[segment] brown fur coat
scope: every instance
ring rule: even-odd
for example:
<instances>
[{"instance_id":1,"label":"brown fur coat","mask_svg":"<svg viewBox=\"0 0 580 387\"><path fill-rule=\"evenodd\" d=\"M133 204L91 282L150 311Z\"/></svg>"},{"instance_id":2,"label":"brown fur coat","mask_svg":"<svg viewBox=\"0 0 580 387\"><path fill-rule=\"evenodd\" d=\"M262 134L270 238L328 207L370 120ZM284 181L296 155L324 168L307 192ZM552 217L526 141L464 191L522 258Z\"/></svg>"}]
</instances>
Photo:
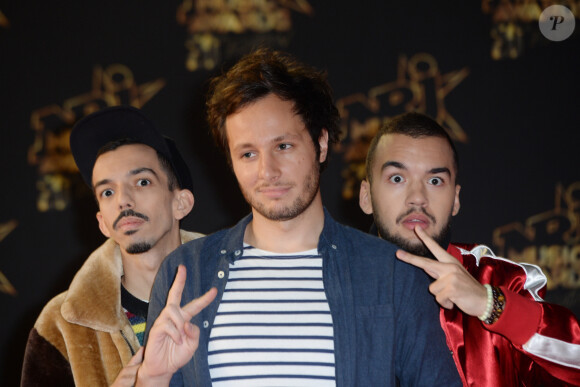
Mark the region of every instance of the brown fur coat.
<instances>
[{"instance_id":1,"label":"brown fur coat","mask_svg":"<svg viewBox=\"0 0 580 387\"><path fill-rule=\"evenodd\" d=\"M53 298L44 308L30 333L25 354L22 375L21 386L109 386L140 346L139 342L121 306L120 282L123 271L120 249L116 243L109 239L91 254L73 279L68 290ZM201 234L181 231L182 243L198 238Z\"/></svg>"}]
</instances>

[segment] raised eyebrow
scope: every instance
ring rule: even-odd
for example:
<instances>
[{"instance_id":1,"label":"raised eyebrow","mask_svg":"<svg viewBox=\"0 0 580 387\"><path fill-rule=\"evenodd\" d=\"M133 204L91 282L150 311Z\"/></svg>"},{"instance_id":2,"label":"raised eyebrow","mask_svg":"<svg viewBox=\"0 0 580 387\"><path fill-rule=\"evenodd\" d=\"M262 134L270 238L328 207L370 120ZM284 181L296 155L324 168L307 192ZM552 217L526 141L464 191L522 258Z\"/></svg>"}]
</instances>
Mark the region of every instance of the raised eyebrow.
<instances>
[{"instance_id":1,"label":"raised eyebrow","mask_svg":"<svg viewBox=\"0 0 580 387\"><path fill-rule=\"evenodd\" d=\"M153 169L145 167L141 167L143 168L139 168L129 171L129 175L133 176L144 172L148 172L158 178L158 175ZM112 180L107 178L99 181L93 184L93 189L96 193L97 188L103 185L109 184L113 181Z\"/></svg>"},{"instance_id":2,"label":"raised eyebrow","mask_svg":"<svg viewBox=\"0 0 580 387\"><path fill-rule=\"evenodd\" d=\"M445 173L446 174L450 176L451 176L451 171L446 167L440 167L436 168L432 168L432 169L428 171L428 173L433 174Z\"/></svg>"},{"instance_id":3,"label":"raised eyebrow","mask_svg":"<svg viewBox=\"0 0 580 387\"><path fill-rule=\"evenodd\" d=\"M130 171L129 174L132 175L136 175L144 172L148 172L152 174L157 178L158 178L158 175L153 169L145 167L141 167L143 168L138 168Z\"/></svg>"},{"instance_id":4,"label":"raised eyebrow","mask_svg":"<svg viewBox=\"0 0 580 387\"><path fill-rule=\"evenodd\" d=\"M381 167L381 174L386 168L390 167L394 167L400 169L406 170L407 169L405 165L399 162L395 161L386 161Z\"/></svg>"},{"instance_id":5,"label":"raised eyebrow","mask_svg":"<svg viewBox=\"0 0 580 387\"><path fill-rule=\"evenodd\" d=\"M109 179L104 179L100 181L93 184L93 191L96 193L98 187L104 185L108 184L112 181Z\"/></svg>"}]
</instances>

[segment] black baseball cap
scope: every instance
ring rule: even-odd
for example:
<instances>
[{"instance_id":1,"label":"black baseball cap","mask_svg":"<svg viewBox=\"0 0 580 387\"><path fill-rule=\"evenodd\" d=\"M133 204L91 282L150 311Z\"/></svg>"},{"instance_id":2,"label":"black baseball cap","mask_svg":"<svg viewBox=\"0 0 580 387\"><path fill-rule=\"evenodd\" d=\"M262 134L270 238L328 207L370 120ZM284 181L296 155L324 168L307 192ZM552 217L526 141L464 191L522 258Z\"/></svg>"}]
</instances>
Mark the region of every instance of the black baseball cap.
<instances>
[{"instance_id":1,"label":"black baseball cap","mask_svg":"<svg viewBox=\"0 0 580 387\"><path fill-rule=\"evenodd\" d=\"M85 182L92 188L92 175L98 152L103 146L112 141L123 139L129 139L151 147L169 160L181 188L193 191L193 186L190 171L178 150L174 141L160 133L153 124L139 109L129 106L116 106L102 109L85 117L75 124L71 132L70 139L71 152Z\"/></svg>"}]
</instances>

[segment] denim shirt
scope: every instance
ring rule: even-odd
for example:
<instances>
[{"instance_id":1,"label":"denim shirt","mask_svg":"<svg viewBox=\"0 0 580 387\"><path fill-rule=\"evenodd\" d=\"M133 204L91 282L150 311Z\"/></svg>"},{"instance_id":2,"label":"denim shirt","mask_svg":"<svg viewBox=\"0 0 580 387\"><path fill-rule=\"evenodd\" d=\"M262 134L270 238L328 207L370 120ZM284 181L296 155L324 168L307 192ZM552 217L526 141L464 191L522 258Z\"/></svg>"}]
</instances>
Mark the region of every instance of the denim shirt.
<instances>
[{"instance_id":1,"label":"denim shirt","mask_svg":"<svg viewBox=\"0 0 580 387\"><path fill-rule=\"evenodd\" d=\"M383 240L335 222L325 209L324 228L319 238L318 249L323 259L323 281L334 325L336 386L395 386L399 382L401 386L461 386L460 380L439 322L439 307L428 291L429 279L421 270L400 261L395 256L397 247ZM208 358L208 342L215 317L228 279L229 265L242 256L245 228L252 218L249 214L234 227L182 245L167 257L157 274L151 297L147 324L146 341L151 326L164 307L178 264L184 264L187 269L187 278L182 297L182 305L202 295L212 287L218 288L218 294L213 302L191 320L200 328L199 346L192 359L173 376L170 386L211 386Z\"/></svg>"}]
</instances>

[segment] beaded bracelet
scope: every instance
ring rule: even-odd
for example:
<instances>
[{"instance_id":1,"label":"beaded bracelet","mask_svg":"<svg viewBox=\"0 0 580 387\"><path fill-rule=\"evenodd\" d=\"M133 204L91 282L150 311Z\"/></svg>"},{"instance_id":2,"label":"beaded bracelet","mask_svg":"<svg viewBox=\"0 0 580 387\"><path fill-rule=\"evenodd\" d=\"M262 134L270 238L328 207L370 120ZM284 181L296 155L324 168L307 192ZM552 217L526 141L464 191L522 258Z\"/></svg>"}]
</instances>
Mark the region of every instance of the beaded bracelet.
<instances>
[{"instance_id":1,"label":"beaded bracelet","mask_svg":"<svg viewBox=\"0 0 580 387\"><path fill-rule=\"evenodd\" d=\"M505 307L505 301L506 303L505 297L503 293L499 287L494 286L492 287L493 297L493 309L490 316L485 320L483 322L488 325L495 324L493 323L497 322L503 311Z\"/></svg>"},{"instance_id":2,"label":"beaded bracelet","mask_svg":"<svg viewBox=\"0 0 580 387\"><path fill-rule=\"evenodd\" d=\"M487 300L486 309L484 313L478 317L481 321L485 321L486 320L490 317L493 310L493 292L492 287L488 284L484 284L485 289L486 287L487 293Z\"/></svg>"}]
</instances>

